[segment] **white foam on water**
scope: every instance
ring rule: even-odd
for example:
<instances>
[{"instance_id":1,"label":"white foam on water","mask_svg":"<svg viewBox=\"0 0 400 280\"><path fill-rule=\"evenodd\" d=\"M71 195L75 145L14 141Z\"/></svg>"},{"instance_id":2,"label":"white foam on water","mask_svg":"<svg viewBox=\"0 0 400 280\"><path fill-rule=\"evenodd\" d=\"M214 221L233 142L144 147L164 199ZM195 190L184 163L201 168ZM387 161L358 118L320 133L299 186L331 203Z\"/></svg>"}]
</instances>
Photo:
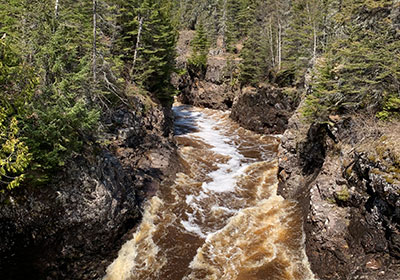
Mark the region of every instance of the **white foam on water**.
<instances>
[{"instance_id":1,"label":"white foam on water","mask_svg":"<svg viewBox=\"0 0 400 280\"><path fill-rule=\"evenodd\" d=\"M188 221L181 220L181 224L187 232L190 232L196 234L202 238L207 238L208 234L209 233L203 233L201 227L196 223L195 222L192 214L188 214L189 218L188 217Z\"/></svg>"},{"instance_id":2,"label":"white foam on water","mask_svg":"<svg viewBox=\"0 0 400 280\"><path fill-rule=\"evenodd\" d=\"M147 205L142 224L131 240L122 247L119 256L107 270L107 275L103 280L185 279L189 280L208 279L230 280L248 277L252 273L263 269L270 263L289 263L284 272L292 277L283 279L309 280L313 278L303 246L291 252L289 247L285 248L286 234L298 238L291 231L290 221L292 213L291 207L283 198L276 195L276 162L270 161L275 152L272 146L277 144L272 141L266 141L272 136L261 136L245 130L228 120L228 113L224 113L182 105L174 107L175 117L175 133L184 144L180 148L183 160L188 159L188 172L178 174L170 194L167 190L168 203L164 203L162 197L151 199ZM170 268L178 259L181 264L181 252L185 255L185 248L190 247L195 239L193 251L196 255L191 261L187 276L172 276L176 271ZM190 234L189 242L184 245L177 234ZM299 270L305 270L301 279L295 275ZM203 246L196 242L204 240ZM192 141L197 145L191 146Z\"/></svg>"},{"instance_id":3,"label":"white foam on water","mask_svg":"<svg viewBox=\"0 0 400 280\"><path fill-rule=\"evenodd\" d=\"M193 213L186 213L188 217L180 222L186 231L196 234L204 239L213 232L202 228L197 222L194 214L202 211L203 200L208 198L213 193L235 192L236 186L237 178L243 174L250 164L244 162L245 158L239 151L233 140L237 136L228 137L224 123L206 115L202 112L194 112L188 109L184 106L179 106L174 109L178 118L177 126L188 127L190 126L198 128L193 132L189 132L185 133L191 137L200 138L206 144L211 146L210 150L217 154L230 159L226 162L216 164L218 169L207 174L211 181L202 183L202 190L198 196L192 195L187 195L185 201L189 208L193 209ZM217 205L212 205L210 210L220 209L227 213L231 213L236 211Z\"/></svg>"},{"instance_id":4,"label":"white foam on water","mask_svg":"<svg viewBox=\"0 0 400 280\"><path fill-rule=\"evenodd\" d=\"M216 121L215 119L205 116L205 114L201 112L194 112L187 109L185 111L185 106L175 107L175 112L179 117L178 126L186 126L193 125L193 120L200 131L188 133L192 136L200 138L208 145L212 146L211 151L223 156L229 157L228 163L217 163L218 170L211 172L208 176L213 180L207 183L203 183L203 189L218 192L231 192L235 191L236 183L236 178L241 175L247 166L244 162L244 157L233 143L233 139L225 135L224 136L225 128L222 121Z\"/></svg>"}]
</instances>

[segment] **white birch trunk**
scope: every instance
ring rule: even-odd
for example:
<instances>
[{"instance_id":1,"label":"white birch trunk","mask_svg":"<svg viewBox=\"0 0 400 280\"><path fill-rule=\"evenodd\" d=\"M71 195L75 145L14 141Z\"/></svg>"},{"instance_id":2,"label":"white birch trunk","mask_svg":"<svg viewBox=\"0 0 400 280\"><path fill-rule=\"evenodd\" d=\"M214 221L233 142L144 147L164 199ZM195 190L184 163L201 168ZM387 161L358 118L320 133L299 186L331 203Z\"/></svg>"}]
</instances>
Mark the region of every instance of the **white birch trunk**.
<instances>
[{"instance_id":1,"label":"white birch trunk","mask_svg":"<svg viewBox=\"0 0 400 280\"><path fill-rule=\"evenodd\" d=\"M280 20L278 20L278 70L282 69L281 68L282 54L282 26L280 22Z\"/></svg>"},{"instance_id":2,"label":"white birch trunk","mask_svg":"<svg viewBox=\"0 0 400 280\"><path fill-rule=\"evenodd\" d=\"M97 58L97 0L93 0L93 71L93 82L96 83L96 79L97 79L96 75L97 73L97 66L96 62Z\"/></svg>"},{"instance_id":3,"label":"white birch trunk","mask_svg":"<svg viewBox=\"0 0 400 280\"><path fill-rule=\"evenodd\" d=\"M140 46L140 42L141 36L143 25L143 17L140 17L139 15L139 24L137 37L136 44L134 52L134 56L132 64L131 72L131 76L132 76L137 59L139 46Z\"/></svg>"},{"instance_id":4,"label":"white birch trunk","mask_svg":"<svg viewBox=\"0 0 400 280\"><path fill-rule=\"evenodd\" d=\"M273 37L272 22L270 17L269 31L270 39L270 48L271 54L272 66L275 67L275 55L274 48Z\"/></svg>"},{"instance_id":5,"label":"white birch trunk","mask_svg":"<svg viewBox=\"0 0 400 280\"><path fill-rule=\"evenodd\" d=\"M55 17L58 18L59 12L59 0L56 0L55 3Z\"/></svg>"},{"instance_id":6,"label":"white birch trunk","mask_svg":"<svg viewBox=\"0 0 400 280\"><path fill-rule=\"evenodd\" d=\"M223 9L222 26L222 39L223 41L222 46L225 50L226 46L226 27L227 29L226 21L227 5L227 0L224 0Z\"/></svg>"}]
</instances>

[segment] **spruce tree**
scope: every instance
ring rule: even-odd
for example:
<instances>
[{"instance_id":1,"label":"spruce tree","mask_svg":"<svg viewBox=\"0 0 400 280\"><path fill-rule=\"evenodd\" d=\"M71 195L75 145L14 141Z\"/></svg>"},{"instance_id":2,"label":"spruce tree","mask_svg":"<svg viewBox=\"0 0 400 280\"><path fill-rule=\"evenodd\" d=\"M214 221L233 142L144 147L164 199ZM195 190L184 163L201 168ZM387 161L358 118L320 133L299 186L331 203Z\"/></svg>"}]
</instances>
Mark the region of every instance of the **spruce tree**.
<instances>
[{"instance_id":1,"label":"spruce tree","mask_svg":"<svg viewBox=\"0 0 400 280\"><path fill-rule=\"evenodd\" d=\"M154 93L163 101L170 102L174 90L170 82L170 76L174 69L175 51L176 37L177 35L170 17L167 3L156 0L146 0L142 1L129 1L123 4L120 11L119 21L122 26L122 30L119 36L117 44L122 46L121 59L127 64L126 76L135 84L146 91Z\"/></svg>"},{"instance_id":2,"label":"spruce tree","mask_svg":"<svg viewBox=\"0 0 400 280\"><path fill-rule=\"evenodd\" d=\"M347 35L332 42L323 58L318 62L312 85L312 91L307 98L305 112L311 121L326 121L329 114L336 113L345 113L362 109L374 113L382 119L388 119L400 116L400 100L399 95L400 81L400 42L393 31L393 27L388 17L380 17L375 19L373 24L366 25L365 19L374 16L379 9L387 9L392 4L385 1L378 3L364 0L359 2L344 1L340 15L337 17Z\"/></svg>"},{"instance_id":3,"label":"spruce tree","mask_svg":"<svg viewBox=\"0 0 400 280\"><path fill-rule=\"evenodd\" d=\"M26 171L31 160L31 155L27 146L22 139L20 132L19 121L25 119L27 111L25 107L30 102L35 85L35 79L33 78L31 69L22 60L19 54L11 49L8 37L3 37L0 40L0 193L6 190L10 190L20 185L25 176Z\"/></svg>"},{"instance_id":4,"label":"spruce tree","mask_svg":"<svg viewBox=\"0 0 400 280\"><path fill-rule=\"evenodd\" d=\"M144 0L140 8L141 12L144 16L143 25L143 33L139 49L138 59L134 74L134 80L146 90L156 94L161 100L170 102L174 90L170 82L171 73L174 71L175 55L176 33L169 18L167 16L167 11L163 9L159 1L153 0Z\"/></svg>"},{"instance_id":5,"label":"spruce tree","mask_svg":"<svg viewBox=\"0 0 400 280\"><path fill-rule=\"evenodd\" d=\"M188 61L189 67L193 74L198 75L204 75L207 65L207 58L209 49L209 45L206 32L202 23L199 23L197 26L195 36L191 42L192 53Z\"/></svg>"},{"instance_id":6,"label":"spruce tree","mask_svg":"<svg viewBox=\"0 0 400 280\"><path fill-rule=\"evenodd\" d=\"M255 24L250 30L249 35L246 41L245 41L243 49L240 55L242 59L240 66L240 75L239 79L242 85L250 84L251 85L255 85L260 82L260 78L262 70L262 63L261 48L262 48L260 40L261 34L261 27Z\"/></svg>"}]
</instances>

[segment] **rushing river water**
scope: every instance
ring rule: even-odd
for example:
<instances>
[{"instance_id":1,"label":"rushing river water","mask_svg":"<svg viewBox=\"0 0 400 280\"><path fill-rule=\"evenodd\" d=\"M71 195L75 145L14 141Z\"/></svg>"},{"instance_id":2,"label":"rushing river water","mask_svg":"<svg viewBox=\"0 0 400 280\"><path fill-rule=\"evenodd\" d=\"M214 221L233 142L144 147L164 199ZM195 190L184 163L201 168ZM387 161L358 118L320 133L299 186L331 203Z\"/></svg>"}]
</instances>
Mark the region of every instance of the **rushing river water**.
<instances>
[{"instance_id":1,"label":"rushing river water","mask_svg":"<svg viewBox=\"0 0 400 280\"><path fill-rule=\"evenodd\" d=\"M157 195L147 202L142 223L131 240L123 245L116 260L109 266L104 280L177 280L206 279L231 280L282 279L305 280L314 279L308 265L304 249L302 227L300 214L294 203L285 200L276 194L277 186L277 164L276 157L278 141L275 137L259 135L241 128L228 118L228 113L177 104L174 108L176 119L175 130L176 140L179 145L179 153L185 165L185 171L178 174L174 186L160 189Z\"/></svg>"}]
</instances>

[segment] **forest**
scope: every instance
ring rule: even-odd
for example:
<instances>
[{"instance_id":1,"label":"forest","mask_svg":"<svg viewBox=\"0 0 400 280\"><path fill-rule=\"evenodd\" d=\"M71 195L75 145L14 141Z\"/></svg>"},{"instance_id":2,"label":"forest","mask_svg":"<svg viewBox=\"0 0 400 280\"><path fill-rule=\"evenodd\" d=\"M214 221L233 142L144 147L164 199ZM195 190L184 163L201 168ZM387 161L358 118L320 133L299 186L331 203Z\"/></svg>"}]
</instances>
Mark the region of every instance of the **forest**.
<instances>
[{"instance_id":1,"label":"forest","mask_svg":"<svg viewBox=\"0 0 400 280\"><path fill-rule=\"evenodd\" d=\"M221 38L224 51L240 57L241 61L231 82L242 86L270 83L286 88L301 87L307 70L312 69L312 89L307 95L304 113L310 121L325 122L330 114L364 110L384 120L398 117L400 106L399 92L400 88L400 41L385 7L391 5L392 1L353 0L245 0L159 1L155 0L137 1L67 1L0 1L1 99L0 123L1 129L0 171L2 191L13 189L24 180L33 184L45 182L48 174L64 164L66 160L96 138L101 127L101 116L118 103L129 103L129 96L133 94L151 95L168 104L177 92L170 83L171 73L183 71L174 66L175 46L180 29L197 30L192 45L192 55L188 63L195 72L205 71L208 51ZM368 22L364 21L367 16L373 18Z\"/></svg>"}]
</instances>

